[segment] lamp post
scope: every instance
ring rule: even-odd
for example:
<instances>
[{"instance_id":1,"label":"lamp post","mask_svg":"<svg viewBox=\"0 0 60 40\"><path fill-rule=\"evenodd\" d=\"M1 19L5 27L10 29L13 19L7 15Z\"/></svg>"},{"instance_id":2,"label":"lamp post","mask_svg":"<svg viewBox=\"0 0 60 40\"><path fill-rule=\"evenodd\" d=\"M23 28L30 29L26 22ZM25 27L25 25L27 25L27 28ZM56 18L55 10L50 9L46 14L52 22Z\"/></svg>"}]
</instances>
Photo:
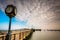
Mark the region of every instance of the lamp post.
<instances>
[{"instance_id":1,"label":"lamp post","mask_svg":"<svg viewBox=\"0 0 60 40\"><path fill-rule=\"evenodd\" d=\"M8 32L6 36L6 39L4 40L11 40L11 25L12 17L15 17L17 13L16 14L17 10L16 7L12 5L7 5L6 9L5 10L6 15L8 16L10 20L9 23L9 27Z\"/></svg>"}]
</instances>

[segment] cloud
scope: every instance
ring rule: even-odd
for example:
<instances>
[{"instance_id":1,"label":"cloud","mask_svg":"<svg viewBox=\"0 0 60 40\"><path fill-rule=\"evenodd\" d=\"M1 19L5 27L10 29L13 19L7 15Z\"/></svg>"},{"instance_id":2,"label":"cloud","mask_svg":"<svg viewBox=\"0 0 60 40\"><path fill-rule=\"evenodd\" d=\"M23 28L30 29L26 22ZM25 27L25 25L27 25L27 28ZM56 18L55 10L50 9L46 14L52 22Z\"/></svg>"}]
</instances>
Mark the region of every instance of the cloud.
<instances>
[{"instance_id":1,"label":"cloud","mask_svg":"<svg viewBox=\"0 0 60 40\"><path fill-rule=\"evenodd\" d=\"M15 0L11 1L13 0L9 0L5 2L7 3L5 4L10 4L11 3L17 7L17 12L18 10L16 17L17 18L20 20L25 21L23 20L27 20L27 26L31 27L33 24L34 27L33 28L45 28L46 26L47 24L47 28L49 26L50 28L50 23L53 24L52 27L56 22L57 24L55 26L58 24L60 24L60 0ZM3 5L3 4L2 3L2 5ZM44 27L44 26L45 26L45 27Z\"/></svg>"},{"instance_id":2,"label":"cloud","mask_svg":"<svg viewBox=\"0 0 60 40\"><path fill-rule=\"evenodd\" d=\"M11 26L11 30L20 29L22 29L26 27L22 26L19 24L15 22L15 24L14 22ZM8 30L9 26L9 24L7 23L1 23L0 26L0 30Z\"/></svg>"}]
</instances>

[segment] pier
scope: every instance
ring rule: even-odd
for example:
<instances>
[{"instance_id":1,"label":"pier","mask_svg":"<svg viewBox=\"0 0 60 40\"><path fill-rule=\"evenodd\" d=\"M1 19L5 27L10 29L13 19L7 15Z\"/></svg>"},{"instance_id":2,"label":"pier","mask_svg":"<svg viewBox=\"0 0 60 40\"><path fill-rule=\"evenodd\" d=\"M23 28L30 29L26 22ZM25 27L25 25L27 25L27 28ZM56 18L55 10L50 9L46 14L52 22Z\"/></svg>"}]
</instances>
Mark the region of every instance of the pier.
<instances>
[{"instance_id":1,"label":"pier","mask_svg":"<svg viewBox=\"0 0 60 40\"><path fill-rule=\"evenodd\" d=\"M32 30L25 30L23 31L16 31L11 33L11 40L25 40L32 32ZM4 35L0 35L0 40L5 40L6 34L6 32Z\"/></svg>"}]
</instances>

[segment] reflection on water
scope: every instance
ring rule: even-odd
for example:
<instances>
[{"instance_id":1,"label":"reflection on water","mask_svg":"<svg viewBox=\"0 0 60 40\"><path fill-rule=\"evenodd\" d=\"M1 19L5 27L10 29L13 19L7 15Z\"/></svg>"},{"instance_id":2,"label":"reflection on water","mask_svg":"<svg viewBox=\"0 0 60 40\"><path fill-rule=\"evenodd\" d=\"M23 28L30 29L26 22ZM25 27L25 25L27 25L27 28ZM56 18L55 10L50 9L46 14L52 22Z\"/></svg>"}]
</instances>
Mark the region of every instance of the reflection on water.
<instances>
[{"instance_id":1,"label":"reflection on water","mask_svg":"<svg viewBox=\"0 0 60 40\"><path fill-rule=\"evenodd\" d=\"M35 31L30 39L31 40L60 40L60 32L58 31L54 32L56 31L40 31L42 32L38 31Z\"/></svg>"}]
</instances>

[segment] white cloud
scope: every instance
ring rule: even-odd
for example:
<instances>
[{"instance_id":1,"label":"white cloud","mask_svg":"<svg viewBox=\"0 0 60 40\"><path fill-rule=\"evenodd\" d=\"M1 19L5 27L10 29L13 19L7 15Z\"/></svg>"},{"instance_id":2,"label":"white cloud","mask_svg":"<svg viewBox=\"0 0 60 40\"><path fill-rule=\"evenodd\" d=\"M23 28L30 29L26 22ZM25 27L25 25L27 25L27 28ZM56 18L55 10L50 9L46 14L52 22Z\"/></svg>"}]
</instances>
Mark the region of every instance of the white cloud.
<instances>
[{"instance_id":1,"label":"white cloud","mask_svg":"<svg viewBox=\"0 0 60 40\"><path fill-rule=\"evenodd\" d=\"M56 15L56 11L58 13L59 11L57 11L59 9L55 10L55 8L54 8L55 6L59 6L60 5L58 1L57 2L53 0L48 1L48 0L40 0L40 1L39 0L24 0L22 1L22 0L16 0L16 2L12 1L12 0L9 0L5 2L8 4L11 2L13 5L16 5L17 9L18 12L17 12L16 18L18 18L18 19L23 21L23 20L27 20L27 26L31 27L33 24L34 28L46 28L44 26L46 26L47 24L49 24L49 23L54 23L57 22L57 20L54 20L58 18L58 16ZM50 25L47 25L50 26ZM60 18L60 16L59 17ZM55 3L55 4L54 4ZM58 14L59 15L59 14Z\"/></svg>"},{"instance_id":2,"label":"white cloud","mask_svg":"<svg viewBox=\"0 0 60 40\"><path fill-rule=\"evenodd\" d=\"M13 23L11 26L11 30L19 29L23 29L25 27L23 26L22 26L17 23ZM9 24L7 23L1 23L0 26L0 30L8 30L9 26Z\"/></svg>"}]
</instances>

